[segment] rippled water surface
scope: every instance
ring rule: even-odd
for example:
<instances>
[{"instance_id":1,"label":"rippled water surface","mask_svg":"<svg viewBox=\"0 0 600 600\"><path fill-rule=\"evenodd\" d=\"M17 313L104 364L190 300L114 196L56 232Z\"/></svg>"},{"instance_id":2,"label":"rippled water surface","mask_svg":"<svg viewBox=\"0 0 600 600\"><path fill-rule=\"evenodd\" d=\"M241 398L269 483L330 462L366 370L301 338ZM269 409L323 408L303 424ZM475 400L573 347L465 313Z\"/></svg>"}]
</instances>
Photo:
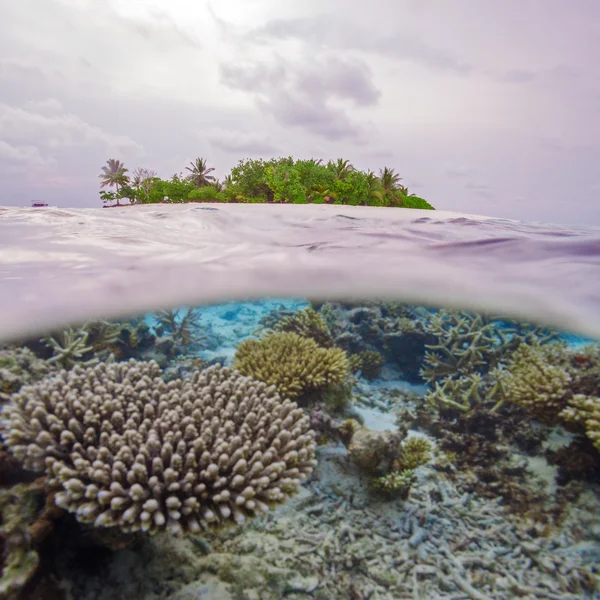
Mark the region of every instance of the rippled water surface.
<instances>
[{"instance_id":1,"label":"rippled water surface","mask_svg":"<svg viewBox=\"0 0 600 600\"><path fill-rule=\"evenodd\" d=\"M465 215L348 206L144 206L110 210L0 209L0 436L0 598L35 599L378 600L446 598L479 600L600 598L600 231L529 224Z\"/></svg>"},{"instance_id":2,"label":"rippled water surface","mask_svg":"<svg viewBox=\"0 0 600 600\"><path fill-rule=\"evenodd\" d=\"M100 210L73 210L0 208L0 336L17 334L25 328L32 332L51 324L87 319L90 315L117 316L167 306L245 298L278 297L389 297L406 301L494 310L548 321L560 326L600 335L600 230L530 224L468 215L425 211L333 206L227 205L163 205Z\"/></svg>"}]
</instances>

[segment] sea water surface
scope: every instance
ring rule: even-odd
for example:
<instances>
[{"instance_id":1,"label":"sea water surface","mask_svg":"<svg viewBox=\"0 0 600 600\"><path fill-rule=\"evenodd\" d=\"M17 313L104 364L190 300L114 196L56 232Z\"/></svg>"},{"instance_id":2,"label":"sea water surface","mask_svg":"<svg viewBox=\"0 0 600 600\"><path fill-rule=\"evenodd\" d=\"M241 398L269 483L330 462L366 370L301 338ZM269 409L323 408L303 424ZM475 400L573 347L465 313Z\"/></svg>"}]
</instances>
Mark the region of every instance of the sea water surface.
<instances>
[{"instance_id":1,"label":"sea water surface","mask_svg":"<svg viewBox=\"0 0 600 600\"><path fill-rule=\"evenodd\" d=\"M600 440L597 435L600 410L600 229L536 224L445 212L334 206L210 205L127 206L113 210L0 208L0 597L21 600L419 600L600 599ZM277 418L280 400L289 397L300 406L294 418ZM259 412L266 401L272 409L259 419L246 412ZM228 397L237 410L224 409L222 397ZM232 379L245 388L232 394ZM263 394L249 410L257 389Z\"/></svg>"},{"instance_id":2,"label":"sea water surface","mask_svg":"<svg viewBox=\"0 0 600 600\"><path fill-rule=\"evenodd\" d=\"M600 229L536 224L455 213L346 206L216 205L184 205L135 206L118 209L42 209L0 208L0 339L92 317L120 316L163 307L217 302L227 299L275 297L344 298L391 298L395 300L499 312L600 336Z\"/></svg>"}]
</instances>

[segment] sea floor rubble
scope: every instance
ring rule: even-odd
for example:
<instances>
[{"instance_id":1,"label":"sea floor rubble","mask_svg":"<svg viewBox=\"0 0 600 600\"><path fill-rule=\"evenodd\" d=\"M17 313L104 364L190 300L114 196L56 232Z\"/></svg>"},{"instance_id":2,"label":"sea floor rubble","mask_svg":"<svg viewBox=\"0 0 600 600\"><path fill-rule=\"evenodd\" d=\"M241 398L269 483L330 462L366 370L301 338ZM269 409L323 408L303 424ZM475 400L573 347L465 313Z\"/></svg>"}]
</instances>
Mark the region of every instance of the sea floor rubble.
<instances>
[{"instance_id":1,"label":"sea floor rubble","mask_svg":"<svg viewBox=\"0 0 600 600\"><path fill-rule=\"evenodd\" d=\"M319 466L313 479L296 498L267 516L255 520L238 529L228 529L205 537L176 539L160 536L148 541L137 551L130 549L116 553L99 578L89 577L74 583L75 598L101 600L129 598L188 600L270 600L275 598L329 600L395 600L399 599L498 600L517 598L524 600L571 600L600 597L597 585L600 568L600 514L589 507L600 506L599 491L590 487L569 510L560 527L552 527L507 514L501 503L459 491L446 475L432 467L421 467L418 480L407 501L375 499L340 448L331 445L320 448ZM119 582L112 595L107 582ZM128 576L117 574L127 566Z\"/></svg>"}]
</instances>

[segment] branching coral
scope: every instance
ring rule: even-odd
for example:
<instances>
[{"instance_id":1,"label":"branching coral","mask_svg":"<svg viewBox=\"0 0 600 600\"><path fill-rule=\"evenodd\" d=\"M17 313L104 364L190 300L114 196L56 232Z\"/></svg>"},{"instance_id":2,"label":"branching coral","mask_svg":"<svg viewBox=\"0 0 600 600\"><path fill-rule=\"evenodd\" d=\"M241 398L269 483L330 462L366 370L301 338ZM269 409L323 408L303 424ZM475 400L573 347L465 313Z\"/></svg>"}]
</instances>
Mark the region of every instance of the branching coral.
<instances>
[{"instance_id":1,"label":"branching coral","mask_svg":"<svg viewBox=\"0 0 600 600\"><path fill-rule=\"evenodd\" d=\"M4 409L3 435L11 452L30 470L45 471L49 487L56 490L56 504L75 515L79 521L101 527L116 527L125 532L197 532L220 523L239 522L285 500L311 472L314 466L314 434L309 429L309 419L292 401L282 399L266 385L230 369L214 366L196 373L190 378L164 382L156 362L133 362L102 364L92 368L78 367L21 389Z\"/></svg>"},{"instance_id":2,"label":"branching coral","mask_svg":"<svg viewBox=\"0 0 600 600\"><path fill-rule=\"evenodd\" d=\"M357 359L355 359L358 364L358 369L366 379L371 380L376 379L381 373L381 369L385 363L385 359L379 352L372 350L366 350L357 355Z\"/></svg>"},{"instance_id":3,"label":"branching coral","mask_svg":"<svg viewBox=\"0 0 600 600\"><path fill-rule=\"evenodd\" d=\"M90 366L98 363L98 358L93 356L94 347L88 343L89 332L83 328L77 329L69 328L58 334L51 337L43 338L42 341L52 348L53 356L47 360L50 364L55 363L60 367L64 369L71 369L77 364L84 366ZM86 359L86 355L93 355Z\"/></svg>"},{"instance_id":4,"label":"branching coral","mask_svg":"<svg viewBox=\"0 0 600 600\"><path fill-rule=\"evenodd\" d=\"M442 310L435 314L429 321L426 326L427 333L434 335L438 340L436 344L426 345L430 351L426 353L423 368L421 374L426 381L430 382L447 377L457 377L472 372L475 368L485 366L497 351L498 338L496 334L496 328L486 319L481 315L474 315L468 312L450 311Z\"/></svg>"},{"instance_id":5,"label":"branching coral","mask_svg":"<svg viewBox=\"0 0 600 600\"><path fill-rule=\"evenodd\" d=\"M442 382L435 381L425 396L425 400L429 405L437 407L444 407L456 409L462 412L467 412L479 405L482 399L480 389L482 382L482 377L477 373L472 373L456 379L449 377L445 378Z\"/></svg>"},{"instance_id":6,"label":"branching coral","mask_svg":"<svg viewBox=\"0 0 600 600\"><path fill-rule=\"evenodd\" d=\"M164 310L157 313L156 317L159 325L155 328L158 334L162 336L166 334L180 351L186 351L198 344L205 338L198 333L201 315L198 309L194 308L189 308L181 314L179 310Z\"/></svg>"},{"instance_id":7,"label":"branching coral","mask_svg":"<svg viewBox=\"0 0 600 600\"><path fill-rule=\"evenodd\" d=\"M407 497L413 484L415 483L416 477L413 470L405 470L390 473L384 476L373 479L372 484L377 489L388 494L400 495L402 497Z\"/></svg>"},{"instance_id":8,"label":"branching coral","mask_svg":"<svg viewBox=\"0 0 600 600\"><path fill-rule=\"evenodd\" d=\"M426 354L421 374L426 381L431 382L448 377L458 378L476 371L484 373L496 366L504 360L522 344L545 344L556 339L556 334L552 331L525 324L521 324L505 321L498 317L489 317L464 311L450 310L440 310L428 321L425 327L426 332L438 338L436 343L426 345L429 350Z\"/></svg>"},{"instance_id":9,"label":"branching coral","mask_svg":"<svg viewBox=\"0 0 600 600\"><path fill-rule=\"evenodd\" d=\"M324 389L331 384L342 384L349 374L349 363L345 351L335 348L322 348L313 340L294 333L271 333L258 340L247 340L238 345L234 360L234 367L243 374L252 377L269 385L274 385L282 396L294 399L308 392Z\"/></svg>"},{"instance_id":10,"label":"branching coral","mask_svg":"<svg viewBox=\"0 0 600 600\"><path fill-rule=\"evenodd\" d=\"M562 410L559 416L568 422L580 424L585 428L586 435L593 443L596 448L600 451L600 398L580 394L576 394L570 399L567 407Z\"/></svg>"},{"instance_id":11,"label":"branching coral","mask_svg":"<svg viewBox=\"0 0 600 600\"><path fill-rule=\"evenodd\" d=\"M490 396L498 396L500 401L507 400L525 408L530 414L540 420L549 424L557 423L560 419L559 414L566 405L571 394L570 385L572 378L567 369L557 365L550 359L557 354L552 344L548 346L521 344L513 354L503 369L495 370L496 383L490 392Z\"/></svg>"},{"instance_id":12,"label":"branching coral","mask_svg":"<svg viewBox=\"0 0 600 600\"><path fill-rule=\"evenodd\" d=\"M304 337L311 338L320 346L326 348L330 348L334 346L334 341L330 330L327 324L321 315L311 307L299 311L293 315L282 319L274 325L273 330L277 332L284 332L295 333Z\"/></svg>"},{"instance_id":13,"label":"branching coral","mask_svg":"<svg viewBox=\"0 0 600 600\"><path fill-rule=\"evenodd\" d=\"M392 470L397 471L414 470L430 462L432 455L432 446L429 441L421 437L411 436L405 440L402 445L399 457L392 462Z\"/></svg>"},{"instance_id":14,"label":"branching coral","mask_svg":"<svg viewBox=\"0 0 600 600\"><path fill-rule=\"evenodd\" d=\"M416 480L415 470L419 467L424 465L431 461L431 457L432 447L430 442L423 438L413 436L406 439L399 450L399 454L392 462L392 471L386 475L381 477L375 478L372 482L375 488L389 494L399 495L403 497L407 496L412 486Z\"/></svg>"}]
</instances>

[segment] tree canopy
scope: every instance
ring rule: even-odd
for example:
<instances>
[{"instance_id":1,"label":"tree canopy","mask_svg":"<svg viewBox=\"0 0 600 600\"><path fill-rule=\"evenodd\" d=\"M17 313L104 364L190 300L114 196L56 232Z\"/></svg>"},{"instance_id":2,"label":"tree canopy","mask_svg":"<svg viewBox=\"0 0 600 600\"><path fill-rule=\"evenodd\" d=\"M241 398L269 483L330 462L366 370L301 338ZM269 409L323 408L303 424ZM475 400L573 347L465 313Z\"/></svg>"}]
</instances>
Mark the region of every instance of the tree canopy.
<instances>
[{"instance_id":1,"label":"tree canopy","mask_svg":"<svg viewBox=\"0 0 600 600\"><path fill-rule=\"evenodd\" d=\"M408 189L401 184L402 179L393 168L383 167L377 175L371 171L365 172L355 168L348 160L340 159L325 163L321 159L296 160L291 156L267 160L259 159L241 160L221 182L211 174L215 170L202 158L198 158L187 167L188 175L174 174L169 180L164 180L148 169L135 169L131 180L122 162L114 159L108 160L101 173L101 187L115 187L115 191L101 191L101 197L105 203L125 198L132 203L183 202L220 202L312 204L341 204L357 206L375 206L434 209L425 199L408 193Z\"/></svg>"}]
</instances>

